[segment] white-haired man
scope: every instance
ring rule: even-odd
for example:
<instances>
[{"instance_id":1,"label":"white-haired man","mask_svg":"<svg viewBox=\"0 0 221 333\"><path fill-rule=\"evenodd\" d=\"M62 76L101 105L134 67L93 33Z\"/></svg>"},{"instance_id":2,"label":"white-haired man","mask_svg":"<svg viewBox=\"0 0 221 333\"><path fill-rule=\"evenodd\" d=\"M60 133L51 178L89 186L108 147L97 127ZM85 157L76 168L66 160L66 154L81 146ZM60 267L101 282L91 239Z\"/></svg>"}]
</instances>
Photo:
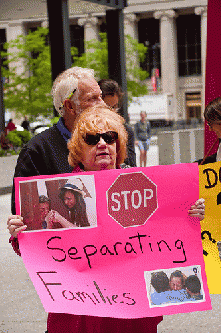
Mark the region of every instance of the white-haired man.
<instances>
[{"instance_id":1,"label":"white-haired man","mask_svg":"<svg viewBox=\"0 0 221 333\"><path fill-rule=\"evenodd\" d=\"M68 161L68 153L67 142L70 138L74 121L78 113L90 106L101 104L105 104L101 98L102 94L100 88L95 79L93 70L79 67L72 67L59 75L53 83L52 92L54 106L61 116L57 124L47 130L32 138L22 149L18 158L15 170L14 177L24 177L40 175L46 175L66 173L72 172L72 167L69 166ZM12 213L15 214L15 209L14 190L13 188L12 197Z\"/></svg>"}]
</instances>

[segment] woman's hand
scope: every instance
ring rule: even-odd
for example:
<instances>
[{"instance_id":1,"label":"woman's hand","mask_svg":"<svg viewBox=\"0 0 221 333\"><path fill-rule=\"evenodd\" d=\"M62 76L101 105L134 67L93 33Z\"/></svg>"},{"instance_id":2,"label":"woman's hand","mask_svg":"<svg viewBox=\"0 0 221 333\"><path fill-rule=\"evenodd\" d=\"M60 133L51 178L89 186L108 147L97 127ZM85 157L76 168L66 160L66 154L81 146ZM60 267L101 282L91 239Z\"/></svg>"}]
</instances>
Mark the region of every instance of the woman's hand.
<instances>
[{"instance_id":1,"label":"woman's hand","mask_svg":"<svg viewBox=\"0 0 221 333\"><path fill-rule=\"evenodd\" d=\"M46 217L45 220L47 224L47 229L51 229L53 228L53 224L56 222L55 217L55 213L57 213L53 210L49 211L49 212Z\"/></svg>"},{"instance_id":2,"label":"woman's hand","mask_svg":"<svg viewBox=\"0 0 221 333\"><path fill-rule=\"evenodd\" d=\"M24 231L27 227L27 225L24 225L23 221L23 217L22 217L19 215L10 215L7 221L7 227L11 235L12 236L16 238L17 238L18 234L22 231Z\"/></svg>"},{"instance_id":3,"label":"woman's hand","mask_svg":"<svg viewBox=\"0 0 221 333\"><path fill-rule=\"evenodd\" d=\"M56 223L60 223L62 226L62 220L64 219L57 211L53 210L51 210L47 215L45 219L45 220L47 224L47 229L51 229L53 228L53 224Z\"/></svg>"},{"instance_id":4,"label":"woman's hand","mask_svg":"<svg viewBox=\"0 0 221 333\"><path fill-rule=\"evenodd\" d=\"M188 212L189 216L195 217L199 217L201 221L202 220L203 220L205 216L205 199L201 198L202 199L198 199L195 203L195 204L191 206L190 210Z\"/></svg>"}]
</instances>

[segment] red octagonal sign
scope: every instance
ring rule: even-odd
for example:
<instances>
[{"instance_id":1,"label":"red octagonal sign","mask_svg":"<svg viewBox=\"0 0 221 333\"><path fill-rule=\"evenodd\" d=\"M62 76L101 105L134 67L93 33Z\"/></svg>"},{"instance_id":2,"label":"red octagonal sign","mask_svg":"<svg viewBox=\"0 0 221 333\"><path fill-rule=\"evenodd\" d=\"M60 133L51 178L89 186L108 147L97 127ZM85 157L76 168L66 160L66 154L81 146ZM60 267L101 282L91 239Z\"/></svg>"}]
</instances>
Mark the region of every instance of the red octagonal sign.
<instances>
[{"instance_id":1,"label":"red octagonal sign","mask_svg":"<svg viewBox=\"0 0 221 333\"><path fill-rule=\"evenodd\" d=\"M114 220L122 226L126 227L144 225L146 222L156 210L158 208L157 197L157 187L146 175L141 172L136 172L134 173L125 173L120 175L111 186L107 191L108 213Z\"/></svg>"}]
</instances>

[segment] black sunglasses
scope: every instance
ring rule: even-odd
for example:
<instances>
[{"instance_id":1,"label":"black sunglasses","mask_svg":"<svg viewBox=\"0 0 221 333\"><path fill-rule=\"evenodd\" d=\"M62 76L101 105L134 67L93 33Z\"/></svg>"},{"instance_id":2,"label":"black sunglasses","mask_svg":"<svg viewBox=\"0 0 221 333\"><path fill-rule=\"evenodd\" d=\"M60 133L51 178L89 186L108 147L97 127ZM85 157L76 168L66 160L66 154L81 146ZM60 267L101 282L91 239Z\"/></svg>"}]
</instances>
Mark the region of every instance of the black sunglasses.
<instances>
[{"instance_id":1,"label":"black sunglasses","mask_svg":"<svg viewBox=\"0 0 221 333\"><path fill-rule=\"evenodd\" d=\"M84 141L89 145L95 145L99 142L101 137L102 137L104 141L108 144L113 144L118 138L118 133L114 131L109 131L105 133L96 133L95 135L91 134L86 134L85 138L84 136Z\"/></svg>"}]
</instances>

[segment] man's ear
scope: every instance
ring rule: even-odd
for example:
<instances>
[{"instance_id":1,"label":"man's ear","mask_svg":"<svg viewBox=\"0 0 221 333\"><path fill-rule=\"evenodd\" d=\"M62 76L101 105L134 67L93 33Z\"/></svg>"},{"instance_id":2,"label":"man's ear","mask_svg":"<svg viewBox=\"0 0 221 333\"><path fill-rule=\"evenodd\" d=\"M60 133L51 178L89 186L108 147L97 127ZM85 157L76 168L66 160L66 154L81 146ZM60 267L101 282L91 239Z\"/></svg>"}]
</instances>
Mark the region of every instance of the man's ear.
<instances>
[{"instance_id":1,"label":"man's ear","mask_svg":"<svg viewBox=\"0 0 221 333\"><path fill-rule=\"evenodd\" d=\"M70 100L71 99L66 99L64 102L64 106L67 111L71 113L75 113L74 114L76 113L75 107Z\"/></svg>"}]
</instances>

